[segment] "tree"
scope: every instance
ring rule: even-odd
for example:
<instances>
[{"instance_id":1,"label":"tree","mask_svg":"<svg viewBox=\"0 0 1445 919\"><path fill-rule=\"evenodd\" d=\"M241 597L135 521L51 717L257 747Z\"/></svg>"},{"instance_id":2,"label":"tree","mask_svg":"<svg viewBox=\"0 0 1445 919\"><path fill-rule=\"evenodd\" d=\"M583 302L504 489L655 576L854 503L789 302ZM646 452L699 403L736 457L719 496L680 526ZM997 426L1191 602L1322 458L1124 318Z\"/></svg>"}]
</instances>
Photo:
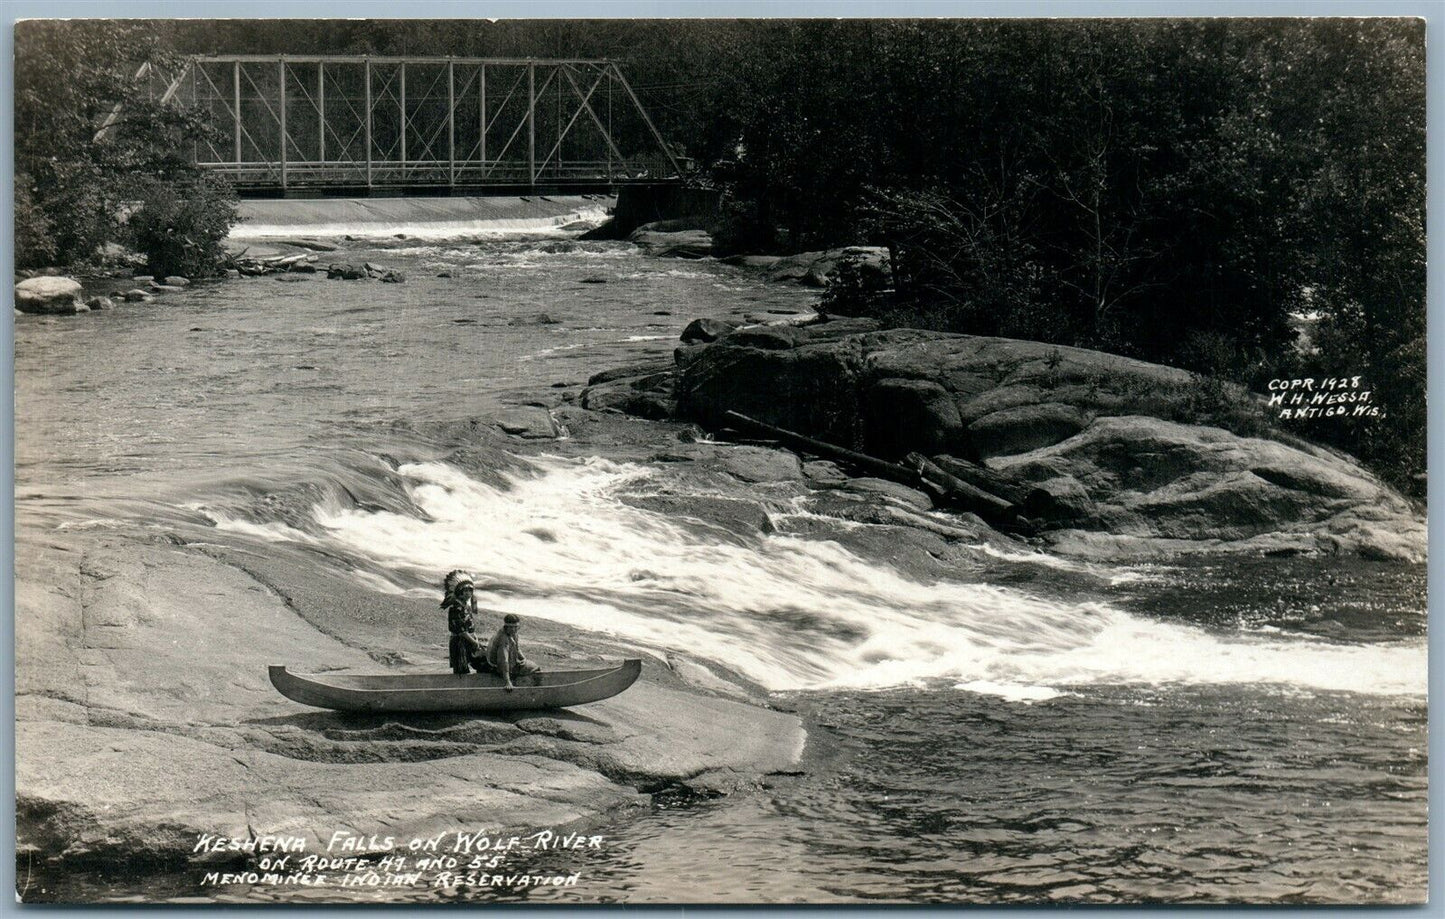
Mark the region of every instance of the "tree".
<instances>
[{"instance_id":1,"label":"tree","mask_svg":"<svg viewBox=\"0 0 1445 919\"><path fill-rule=\"evenodd\" d=\"M891 321L974 333L1012 335L1095 347L1260 385L1271 376L1298 370L1367 377L1389 414L1316 427L1311 434L1355 450L1400 483L1424 465L1424 24L1413 20L782 22L761 30L728 71L715 149L740 151L723 174L736 212L751 219L750 241L795 249L870 242L887 244L894 255L896 295L880 306ZM1312 354L1297 352L1295 326L1318 315Z\"/></svg>"},{"instance_id":2,"label":"tree","mask_svg":"<svg viewBox=\"0 0 1445 919\"><path fill-rule=\"evenodd\" d=\"M192 212L203 224L173 227L182 237L206 241L182 263L162 252L147 252L155 269L169 272L210 270L220 253L219 242L235 218L227 186L202 172L189 157L194 140L213 129L199 114L152 99L145 64L174 67L175 59L137 25L106 21L30 21L17 23L15 139L17 265L68 263L91 258L101 244L128 238L123 222L129 214L143 212L160 186L220 205Z\"/></svg>"},{"instance_id":3,"label":"tree","mask_svg":"<svg viewBox=\"0 0 1445 919\"><path fill-rule=\"evenodd\" d=\"M1423 484L1414 478L1426 468L1425 85L1424 24L1421 20L1316 21L1303 27L1309 40L1276 49L1263 69L1272 91L1287 103L1274 111L1275 130L1285 147L1307 152L1296 175L1296 207L1290 222L1309 292L1308 308L1319 320L1315 347L1303 368L1322 377L1362 375L1382 413L1321 421L1309 433L1357 452L1397 482L1423 493Z\"/></svg>"}]
</instances>

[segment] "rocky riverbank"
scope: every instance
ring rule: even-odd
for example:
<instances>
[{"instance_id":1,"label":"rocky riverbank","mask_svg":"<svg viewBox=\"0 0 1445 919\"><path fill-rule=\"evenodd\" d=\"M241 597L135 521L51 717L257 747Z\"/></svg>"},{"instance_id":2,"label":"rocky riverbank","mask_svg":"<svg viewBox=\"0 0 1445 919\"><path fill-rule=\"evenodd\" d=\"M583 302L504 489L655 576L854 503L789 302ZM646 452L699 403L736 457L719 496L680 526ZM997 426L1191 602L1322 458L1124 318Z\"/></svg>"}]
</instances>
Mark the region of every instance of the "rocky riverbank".
<instances>
[{"instance_id":1,"label":"rocky riverbank","mask_svg":"<svg viewBox=\"0 0 1445 919\"><path fill-rule=\"evenodd\" d=\"M71 864L183 865L238 853L193 854L201 833L244 839L273 833L305 837L312 852L336 831L412 838L465 826L510 830L583 826L648 803L654 793L719 794L750 788L769 772L795 769L808 736L798 716L770 708L765 694L744 679L677 654L664 655L600 634L530 618L526 637L529 656L551 670L642 656L642 680L620 696L573 711L498 717L345 715L305 708L279 695L268 683L266 666L283 662L301 670L436 671L445 667L445 638L434 600L372 588L322 554L298 546L236 544L204 526L23 531L17 543L17 812L20 854ZM657 434L624 419L587 412L525 409L426 432L457 463L496 470L539 448L640 458ZM559 422L578 433L561 441Z\"/></svg>"},{"instance_id":2,"label":"rocky riverbank","mask_svg":"<svg viewBox=\"0 0 1445 919\"><path fill-rule=\"evenodd\" d=\"M123 523L109 518L60 526L21 525L17 542L17 807L21 855L81 866L191 864L198 836L303 835L313 848L337 831L410 837L462 826L509 830L589 825L644 808L655 794L739 792L799 769L808 727L747 679L711 661L652 651L602 633L528 618L528 651L550 669L642 656L643 680L620 696L570 713L499 718L345 716L303 708L270 687L264 668L439 671L446 644L434 597L405 594L305 537L283 542L238 538L205 522ZM1144 559L1186 552L1281 554L1347 553L1412 560L1424 552L1421 515L1347 458L1287 439L1256 424L1263 414L1244 394L1210 387L1181 372L1078 349L909 331L880 331L868 320L758 325L769 310L729 301L728 309L686 327L672 359L598 373L584 389L573 383L508 395L512 407L459 424L398 423L398 442L435 445L435 458L495 486L498 473L541 453L639 464L655 474L614 496L718 543L757 553L773 535L830 542L918 583L989 581L978 547L1053 563L1040 549L1086 558ZM995 487L1027 525L1011 528L950 503L950 494L865 472L732 426L732 411L904 466L915 453ZM291 492L263 486L246 524L291 526L312 537L319 492L305 481ZM767 622L817 635L835 626L813 609L766 609ZM752 267L805 285L827 260L810 255ZM341 497L391 509L400 487ZM382 480L396 470L390 460L368 440L364 450ZM412 285L371 290L410 292L432 277L412 267ZM566 534L525 531L541 541Z\"/></svg>"},{"instance_id":3,"label":"rocky riverbank","mask_svg":"<svg viewBox=\"0 0 1445 919\"><path fill-rule=\"evenodd\" d=\"M580 399L585 407L694 421L711 430L737 429L735 413L890 462L920 456L995 493L1036 543L1075 556L1124 559L1206 552L1348 555L1422 561L1426 545L1423 513L1344 454L1310 444L1272 428L1261 402L1235 387L1169 368L1103 353L1031 342L907 330L882 331L869 319L803 324L736 327L714 321L695 323L685 331L672 366L626 368L596 376ZM964 514L964 527L984 524L974 514Z\"/></svg>"}]
</instances>

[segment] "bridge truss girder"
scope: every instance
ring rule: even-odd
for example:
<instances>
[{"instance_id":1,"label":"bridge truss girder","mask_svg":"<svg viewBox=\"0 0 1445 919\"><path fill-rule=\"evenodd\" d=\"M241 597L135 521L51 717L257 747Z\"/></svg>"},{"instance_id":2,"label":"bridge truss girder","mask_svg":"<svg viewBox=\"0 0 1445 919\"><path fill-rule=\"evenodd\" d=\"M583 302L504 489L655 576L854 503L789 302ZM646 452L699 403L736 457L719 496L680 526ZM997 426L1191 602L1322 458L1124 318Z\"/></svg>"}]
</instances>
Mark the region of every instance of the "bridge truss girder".
<instances>
[{"instance_id":1,"label":"bridge truss girder","mask_svg":"<svg viewBox=\"0 0 1445 919\"><path fill-rule=\"evenodd\" d=\"M611 60L424 57L239 55L190 57L173 77L152 73L163 102L177 101L210 111L226 140L197 140L194 152L197 162L245 187L406 186L564 185L678 177L683 171L617 64Z\"/></svg>"}]
</instances>

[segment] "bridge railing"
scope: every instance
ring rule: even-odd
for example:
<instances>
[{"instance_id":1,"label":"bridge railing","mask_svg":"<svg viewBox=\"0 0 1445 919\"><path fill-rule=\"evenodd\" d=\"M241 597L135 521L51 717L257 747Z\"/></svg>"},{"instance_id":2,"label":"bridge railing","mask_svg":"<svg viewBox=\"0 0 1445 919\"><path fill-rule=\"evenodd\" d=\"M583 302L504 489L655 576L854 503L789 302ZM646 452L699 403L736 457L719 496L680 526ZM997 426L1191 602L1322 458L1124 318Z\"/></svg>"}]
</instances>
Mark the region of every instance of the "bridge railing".
<instances>
[{"instance_id":1,"label":"bridge railing","mask_svg":"<svg viewBox=\"0 0 1445 919\"><path fill-rule=\"evenodd\" d=\"M559 184L591 185L674 179L680 177L662 161L570 161L533 174L526 164L495 162L454 163L447 160L414 160L406 162L373 161L369 183L365 169L350 161L292 161L287 164L286 184L291 187L372 185L377 186L416 184L432 186L451 185L461 186ZM203 166L244 187L280 186L282 182L280 164L276 162L202 162Z\"/></svg>"}]
</instances>

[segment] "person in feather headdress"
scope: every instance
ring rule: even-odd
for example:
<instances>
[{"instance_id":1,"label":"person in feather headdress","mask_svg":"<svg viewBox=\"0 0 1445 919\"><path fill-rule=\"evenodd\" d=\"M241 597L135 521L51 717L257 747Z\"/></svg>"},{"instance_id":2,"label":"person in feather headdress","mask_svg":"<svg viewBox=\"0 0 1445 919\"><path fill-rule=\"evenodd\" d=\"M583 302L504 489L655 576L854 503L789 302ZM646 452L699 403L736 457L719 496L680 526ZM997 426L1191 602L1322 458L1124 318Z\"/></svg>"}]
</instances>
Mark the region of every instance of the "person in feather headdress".
<instances>
[{"instance_id":1,"label":"person in feather headdress","mask_svg":"<svg viewBox=\"0 0 1445 919\"><path fill-rule=\"evenodd\" d=\"M474 595L474 581L470 574L459 569L448 573L444 580L444 597L440 605L447 613L450 636L449 651L449 662L454 674L467 674L474 668L481 672L488 669L483 647L474 632L477 607Z\"/></svg>"}]
</instances>

